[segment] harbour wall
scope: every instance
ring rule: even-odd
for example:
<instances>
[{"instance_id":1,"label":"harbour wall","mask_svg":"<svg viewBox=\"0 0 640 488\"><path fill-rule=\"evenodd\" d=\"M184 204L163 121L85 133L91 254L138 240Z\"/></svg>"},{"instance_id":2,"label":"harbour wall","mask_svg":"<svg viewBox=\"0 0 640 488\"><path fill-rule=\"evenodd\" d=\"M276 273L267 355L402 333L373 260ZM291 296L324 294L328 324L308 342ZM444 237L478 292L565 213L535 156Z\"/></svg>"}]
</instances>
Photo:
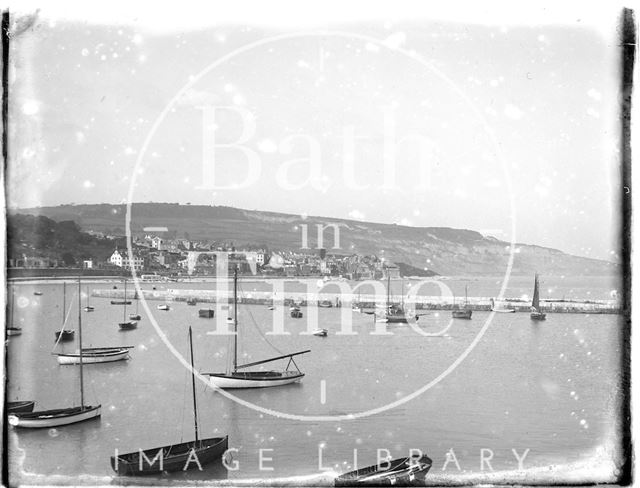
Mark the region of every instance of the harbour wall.
<instances>
[{"instance_id":1,"label":"harbour wall","mask_svg":"<svg viewBox=\"0 0 640 488\"><path fill-rule=\"evenodd\" d=\"M244 293L238 297L238 303L262 305L308 306L313 305L320 307L350 307L368 309L384 307L387 299L386 295L350 294L327 293L287 292L281 295L275 295L270 292L253 291ZM233 298L232 291L171 289L161 290L142 290L145 300L167 302L184 302L193 298L198 303L216 303L220 301L230 303ZM620 304L615 300L541 300L540 307L542 312L569 313L615 314L620 313ZM455 304L451 298L439 296L409 296L391 295L389 301L397 304L404 303L406 308L420 310L451 310L461 305L460 299ZM491 299L495 300L495 307L501 309L514 309L518 312L530 312L531 303L515 298L507 298L500 300L490 297L468 297L467 307L475 311L491 311ZM124 290L114 289L94 289L91 295L95 297L123 300L125 296ZM137 298L136 290L127 290L126 298L132 300Z\"/></svg>"}]
</instances>

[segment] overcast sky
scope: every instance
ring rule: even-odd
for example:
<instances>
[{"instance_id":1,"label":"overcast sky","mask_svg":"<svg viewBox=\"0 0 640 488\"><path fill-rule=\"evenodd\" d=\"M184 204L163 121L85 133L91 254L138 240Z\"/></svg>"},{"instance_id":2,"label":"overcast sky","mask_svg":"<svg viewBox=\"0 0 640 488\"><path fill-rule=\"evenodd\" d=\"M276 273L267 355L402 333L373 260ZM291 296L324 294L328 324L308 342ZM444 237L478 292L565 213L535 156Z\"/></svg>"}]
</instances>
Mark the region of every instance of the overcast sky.
<instances>
[{"instance_id":1,"label":"overcast sky","mask_svg":"<svg viewBox=\"0 0 640 488\"><path fill-rule=\"evenodd\" d=\"M9 205L22 207L74 203L118 203L126 201L135 174L132 200L227 205L251 209L358 219L418 226L446 226L474 229L509 241L514 225L517 241L546 246L585 256L616 260L619 180L618 45L616 26L618 11L554 10L549 5L511 11L505 8L419 13L400 1L392 12L373 2L370 8L335 9L337 2L323 2L304 9L288 2L279 3L286 16L251 1L215 10L133 10L120 3L92 13L60 1L57 8L15 16L11 75ZM223 147L245 136L239 147Z\"/></svg>"}]
</instances>

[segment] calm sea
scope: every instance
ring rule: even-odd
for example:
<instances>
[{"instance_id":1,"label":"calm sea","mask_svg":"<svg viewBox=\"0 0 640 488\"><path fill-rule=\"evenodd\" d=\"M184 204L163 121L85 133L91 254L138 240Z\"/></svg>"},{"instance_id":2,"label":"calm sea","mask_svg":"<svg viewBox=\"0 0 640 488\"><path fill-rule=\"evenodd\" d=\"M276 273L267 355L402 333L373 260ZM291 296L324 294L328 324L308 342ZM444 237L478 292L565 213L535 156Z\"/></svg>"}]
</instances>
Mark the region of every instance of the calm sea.
<instances>
[{"instance_id":1,"label":"calm sea","mask_svg":"<svg viewBox=\"0 0 640 488\"><path fill-rule=\"evenodd\" d=\"M202 480L287 477L319 474L327 467L337 473L353 468L355 450L359 467L376 463L378 450L396 457L409 455L410 449L419 449L433 458L432 480L445 475L475 475L519 469L516 455L523 458L522 467L535 473L551 472L560 480L564 470L587 466L587 473L608 473L619 456L618 445L620 386L621 316L612 315L550 314L546 322L532 323L527 314L495 314L475 312L471 321L452 321L445 311L420 317L419 327L388 326L389 335L373 335L372 316L353 313L353 335L340 335L341 309L319 309L321 326L330 330L327 338L299 334L306 329L305 319L284 318L287 335L270 335L273 311L257 305L240 308L240 363L308 349L312 350L295 361L306 375L302 383L275 388L233 392L240 403L198 382L196 386L201 437L229 434L230 463L237 471L218 467L163 477L181 482L191 479ZM113 483L110 455L194 439L190 374L161 338L142 306L139 328L121 333L116 323L122 319L122 307L110 305L107 299L91 298L94 313L83 313L83 346L135 345L129 361L85 366L85 395L89 404L102 404L101 419L55 429L8 431L11 483ZM79 405L79 367L58 365L52 353L55 331L61 329L62 289L61 284L16 284L14 324L23 328L23 335L8 338L8 400L35 399L38 410ZM197 318L197 308L174 302L168 312L156 311L157 302L148 302L159 329L174 349L188 361L188 326L193 327L195 368L204 372L226 370L230 338L209 335L215 321ZM609 298L614 280L554 282L544 279L544 297ZM463 293L465 283L470 284L470 295L492 296L496 281L453 280L455 293ZM78 329L76 286L67 285L67 305L73 301L67 327ZM531 292L531 279L523 279L510 290L515 296ZM167 288L196 288L206 284L172 282ZM111 288L112 284L84 284L82 291ZM76 350L77 334L75 342L57 345L57 350ZM265 284L244 282L243 287L247 292Z\"/></svg>"}]
</instances>

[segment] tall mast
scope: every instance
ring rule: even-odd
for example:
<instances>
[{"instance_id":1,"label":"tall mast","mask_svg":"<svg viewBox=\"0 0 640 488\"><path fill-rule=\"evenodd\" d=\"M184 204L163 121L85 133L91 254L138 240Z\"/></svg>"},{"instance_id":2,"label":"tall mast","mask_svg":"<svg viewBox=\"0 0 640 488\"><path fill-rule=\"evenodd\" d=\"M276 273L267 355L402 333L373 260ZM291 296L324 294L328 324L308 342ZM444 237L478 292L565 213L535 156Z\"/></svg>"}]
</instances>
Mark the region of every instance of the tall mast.
<instances>
[{"instance_id":1,"label":"tall mast","mask_svg":"<svg viewBox=\"0 0 640 488\"><path fill-rule=\"evenodd\" d=\"M390 275L388 267L387 268L388 281L387 286L387 299L386 304L387 312L388 314L390 303Z\"/></svg>"},{"instance_id":2,"label":"tall mast","mask_svg":"<svg viewBox=\"0 0 640 488\"><path fill-rule=\"evenodd\" d=\"M15 297L15 291L14 287L11 287L12 292L11 307L10 318L10 322L9 327L14 327L14 317Z\"/></svg>"},{"instance_id":3,"label":"tall mast","mask_svg":"<svg viewBox=\"0 0 640 488\"><path fill-rule=\"evenodd\" d=\"M234 340L233 363L233 373L237 372L237 332L238 328L237 305L237 266L234 270Z\"/></svg>"},{"instance_id":4,"label":"tall mast","mask_svg":"<svg viewBox=\"0 0 640 488\"><path fill-rule=\"evenodd\" d=\"M64 326L65 319L66 305L66 282L63 282L63 298L62 317L62 325Z\"/></svg>"},{"instance_id":5,"label":"tall mast","mask_svg":"<svg viewBox=\"0 0 640 488\"><path fill-rule=\"evenodd\" d=\"M193 355L192 336L192 329L190 325L189 330L189 334L190 356L191 366L192 388L193 400L194 420L195 436L195 440L194 444L198 442L198 429L197 408L195 388L195 375Z\"/></svg>"},{"instance_id":6,"label":"tall mast","mask_svg":"<svg viewBox=\"0 0 640 488\"><path fill-rule=\"evenodd\" d=\"M466 284L465 286L465 306L469 305L468 304L468 288Z\"/></svg>"},{"instance_id":7,"label":"tall mast","mask_svg":"<svg viewBox=\"0 0 640 488\"><path fill-rule=\"evenodd\" d=\"M81 408L84 408L84 395L83 372L83 360L82 337L82 330L81 313L82 309L81 304L81 281L79 276L78 278L78 317L79 339L79 349L80 381L81 403Z\"/></svg>"},{"instance_id":8,"label":"tall mast","mask_svg":"<svg viewBox=\"0 0 640 488\"><path fill-rule=\"evenodd\" d=\"M124 291L123 310L123 322L126 322L126 313L127 293L127 281L125 276L124 283Z\"/></svg>"}]
</instances>

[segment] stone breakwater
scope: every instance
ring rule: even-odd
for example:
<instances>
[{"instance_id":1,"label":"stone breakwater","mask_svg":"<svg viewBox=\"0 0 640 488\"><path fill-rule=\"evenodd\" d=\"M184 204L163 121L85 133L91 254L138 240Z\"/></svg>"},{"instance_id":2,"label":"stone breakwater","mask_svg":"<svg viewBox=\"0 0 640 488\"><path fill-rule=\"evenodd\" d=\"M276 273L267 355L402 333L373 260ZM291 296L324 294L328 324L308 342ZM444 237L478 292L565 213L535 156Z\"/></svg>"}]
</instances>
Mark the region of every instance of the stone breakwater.
<instances>
[{"instance_id":1,"label":"stone breakwater","mask_svg":"<svg viewBox=\"0 0 640 488\"><path fill-rule=\"evenodd\" d=\"M384 307L387 299L386 295L381 295L325 293L287 292L283 294L275 294L271 292L254 291L244 293L237 298L239 303L260 305L311 306L315 305L322 308L341 307L351 307L360 309L370 309ZM184 302L191 300L200 303L230 302L233 297L230 291L176 289L142 290L145 301ZM616 314L621 312L619 302L614 300L541 300L541 308L543 312L558 313L571 313ZM424 310L451 310L462 304L459 298L455 304L451 297L417 295L412 297L396 295L390 295L390 303L403 303L407 309ZM468 297L467 307L475 311L491 311L491 299L495 300L496 309L514 309L518 312L529 312L531 308L530 302L515 298L505 298L499 301L493 297ZM124 290L112 289L94 289L91 295L94 297L121 300L125 298ZM127 290L126 299L134 300L138 297L135 290Z\"/></svg>"}]
</instances>

